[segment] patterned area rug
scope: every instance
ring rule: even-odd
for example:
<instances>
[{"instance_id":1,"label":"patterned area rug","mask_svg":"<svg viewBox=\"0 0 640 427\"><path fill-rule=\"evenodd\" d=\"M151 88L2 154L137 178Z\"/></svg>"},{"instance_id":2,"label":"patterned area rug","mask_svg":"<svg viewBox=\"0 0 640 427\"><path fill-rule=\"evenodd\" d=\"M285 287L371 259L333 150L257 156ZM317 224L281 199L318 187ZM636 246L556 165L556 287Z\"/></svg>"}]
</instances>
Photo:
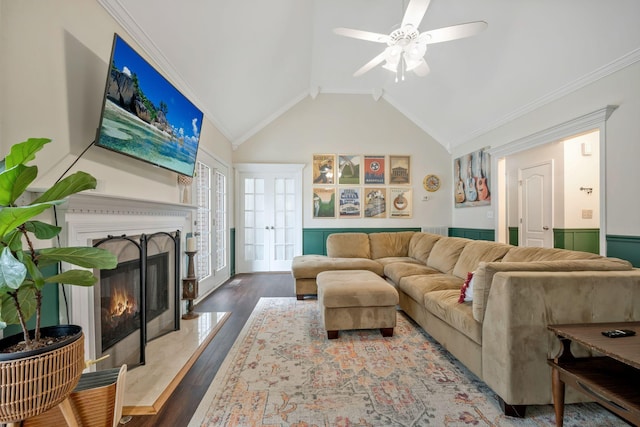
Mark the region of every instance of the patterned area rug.
<instances>
[{"instance_id":1,"label":"patterned area rug","mask_svg":"<svg viewBox=\"0 0 640 427\"><path fill-rule=\"evenodd\" d=\"M341 331L339 340L327 340L319 316L316 300L297 301L293 298L262 298L258 304L220 369L189 425L196 426L423 426L555 426L553 406L529 406L525 420L505 417L500 410L494 393L402 313L398 312L398 324L392 338L383 338L378 330ZM624 426L628 425L596 404L572 404L565 408L565 426Z\"/></svg>"}]
</instances>

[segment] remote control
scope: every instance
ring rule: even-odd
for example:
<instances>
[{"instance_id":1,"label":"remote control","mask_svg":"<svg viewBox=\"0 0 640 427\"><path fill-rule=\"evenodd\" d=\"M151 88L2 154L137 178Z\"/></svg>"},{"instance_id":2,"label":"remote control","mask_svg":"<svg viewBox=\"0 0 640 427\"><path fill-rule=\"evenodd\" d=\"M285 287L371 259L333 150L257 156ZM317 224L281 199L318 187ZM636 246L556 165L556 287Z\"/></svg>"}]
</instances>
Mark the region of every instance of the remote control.
<instances>
[{"instance_id":1,"label":"remote control","mask_svg":"<svg viewBox=\"0 0 640 427\"><path fill-rule=\"evenodd\" d=\"M612 338L616 338L623 337L632 336L636 334L635 331L631 330L623 329L615 329L617 330L613 330L603 331L602 334L607 337Z\"/></svg>"}]
</instances>

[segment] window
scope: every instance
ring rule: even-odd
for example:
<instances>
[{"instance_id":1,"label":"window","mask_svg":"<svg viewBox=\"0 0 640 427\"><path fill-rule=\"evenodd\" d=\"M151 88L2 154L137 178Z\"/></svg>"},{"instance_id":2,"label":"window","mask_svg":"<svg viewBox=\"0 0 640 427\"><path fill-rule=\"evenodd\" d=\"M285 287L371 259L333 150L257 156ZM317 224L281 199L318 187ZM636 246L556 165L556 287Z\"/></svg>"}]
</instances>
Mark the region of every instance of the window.
<instances>
[{"instance_id":1,"label":"window","mask_svg":"<svg viewBox=\"0 0 640 427\"><path fill-rule=\"evenodd\" d=\"M216 254L215 261L215 266L216 272L221 270L227 266L227 241L226 237L227 229L227 203L226 176L216 169L215 174L215 197L216 201L215 214L215 219L214 223L215 227L215 250Z\"/></svg>"},{"instance_id":2,"label":"window","mask_svg":"<svg viewBox=\"0 0 640 427\"><path fill-rule=\"evenodd\" d=\"M212 187L211 183L212 179L211 168L198 160L197 167L196 184L197 206L196 218L194 226L195 235L198 236L197 242L197 254L195 258L195 274L199 281L212 275L211 259L212 235L212 217L211 194Z\"/></svg>"}]
</instances>

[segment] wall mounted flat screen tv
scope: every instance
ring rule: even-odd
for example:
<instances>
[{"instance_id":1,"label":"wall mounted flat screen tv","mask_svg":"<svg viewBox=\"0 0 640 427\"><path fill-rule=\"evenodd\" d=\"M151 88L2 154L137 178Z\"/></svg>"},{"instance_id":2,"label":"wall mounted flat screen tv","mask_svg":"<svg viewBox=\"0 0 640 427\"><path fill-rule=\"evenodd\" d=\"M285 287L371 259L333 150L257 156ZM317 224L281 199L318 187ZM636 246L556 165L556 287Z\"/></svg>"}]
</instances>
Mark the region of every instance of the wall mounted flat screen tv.
<instances>
[{"instance_id":1,"label":"wall mounted flat screen tv","mask_svg":"<svg viewBox=\"0 0 640 427\"><path fill-rule=\"evenodd\" d=\"M100 121L95 145L130 156L186 176L193 176L198 148L203 117L203 113L196 107L119 36L115 33L107 78Z\"/></svg>"}]
</instances>

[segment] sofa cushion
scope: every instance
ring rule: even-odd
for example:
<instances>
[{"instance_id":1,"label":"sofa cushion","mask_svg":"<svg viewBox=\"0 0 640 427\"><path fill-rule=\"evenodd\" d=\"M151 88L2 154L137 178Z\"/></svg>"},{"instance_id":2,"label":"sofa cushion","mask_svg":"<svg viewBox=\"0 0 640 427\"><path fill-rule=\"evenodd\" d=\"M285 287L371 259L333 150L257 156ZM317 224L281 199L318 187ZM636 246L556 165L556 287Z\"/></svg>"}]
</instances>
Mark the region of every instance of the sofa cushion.
<instances>
[{"instance_id":1,"label":"sofa cushion","mask_svg":"<svg viewBox=\"0 0 640 427\"><path fill-rule=\"evenodd\" d=\"M389 257L404 257L408 255L409 242L415 232L411 231L407 231L405 232L392 232L370 233L369 238L371 259L375 259Z\"/></svg>"},{"instance_id":2,"label":"sofa cushion","mask_svg":"<svg viewBox=\"0 0 640 427\"><path fill-rule=\"evenodd\" d=\"M427 266L434 268L442 272L442 273L451 274L456 263L465 245L472 241L469 239L454 237L443 237L436 242L433 247L427 261Z\"/></svg>"},{"instance_id":3,"label":"sofa cushion","mask_svg":"<svg viewBox=\"0 0 640 427\"><path fill-rule=\"evenodd\" d=\"M420 265L424 265L419 261L410 257L386 257L382 258L378 258L374 260L384 266L386 266L390 264L401 263L406 263Z\"/></svg>"},{"instance_id":4,"label":"sofa cushion","mask_svg":"<svg viewBox=\"0 0 640 427\"><path fill-rule=\"evenodd\" d=\"M395 306L399 303L398 294L395 288L380 277L368 271L357 270L347 272L327 271L321 273L317 275L318 295L318 300L322 307L331 308L354 307L368 307Z\"/></svg>"},{"instance_id":5,"label":"sofa cushion","mask_svg":"<svg viewBox=\"0 0 640 427\"><path fill-rule=\"evenodd\" d=\"M329 257L350 258L371 258L370 246L369 245L369 236L365 233L335 233L329 235L326 242L327 254Z\"/></svg>"},{"instance_id":6,"label":"sofa cushion","mask_svg":"<svg viewBox=\"0 0 640 427\"><path fill-rule=\"evenodd\" d=\"M324 271L341 270L368 270L380 276L383 276L383 266L379 263L370 259L364 258L332 258L320 255L303 255L294 257L292 264L292 271L293 277L297 279L301 278L303 279L316 278L319 273Z\"/></svg>"},{"instance_id":7,"label":"sofa cushion","mask_svg":"<svg viewBox=\"0 0 640 427\"><path fill-rule=\"evenodd\" d=\"M512 246L500 243L488 241L476 240L466 244L457 261L453 270L453 274L461 278L465 279L468 273L474 271L478 266L481 261L490 262L501 260L512 247Z\"/></svg>"},{"instance_id":8,"label":"sofa cushion","mask_svg":"<svg viewBox=\"0 0 640 427\"><path fill-rule=\"evenodd\" d=\"M502 262L480 263L474 274L473 316L478 322L483 322L490 291L494 276L497 272L522 271L546 271L550 272L563 271L567 272L572 271L612 271L631 270L633 267L628 261L615 258L610 258L600 257L596 259L576 260L563 260L528 262L505 262L503 257Z\"/></svg>"},{"instance_id":9,"label":"sofa cushion","mask_svg":"<svg viewBox=\"0 0 640 427\"><path fill-rule=\"evenodd\" d=\"M585 252L562 249L552 248L528 247L512 247L503 258L502 262L517 262L540 261L568 260L587 259L593 259L602 258L601 255Z\"/></svg>"},{"instance_id":10,"label":"sofa cushion","mask_svg":"<svg viewBox=\"0 0 640 427\"><path fill-rule=\"evenodd\" d=\"M482 345L482 324L473 318L471 303L458 303L459 290L442 290L426 293L424 296L424 306L429 312L442 320L478 344Z\"/></svg>"},{"instance_id":11,"label":"sofa cushion","mask_svg":"<svg viewBox=\"0 0 640 427\"><path fill-rule=\"evenodd\" d=\"M426 265L429 256L436 242L442 238L442 236L429 233L420 232L413 235L409 243L408 256L417 260Z\"/></svg>"},{"instance_id":12,"label":"sofa cushion","mask_svg":"<svg viewBox=\"0 0 640 427\"><path fill-rule=\"evenodd\" d=\"M430 292L442 290L454 290L459 296L459 290L464 281L456 276L438 273L434 273L436 274L406 276L401 279L398 285L399 289L404 292L416 301L422 304L424 300L424 295Z\"/></svg>"},{"instance_id":13,"label":"sofa cushion","mask_svg":"<svg viewBox=\"0 0 640 427\"><path fill-rule=\"evenodd\" d=\"M416 275L439 274L441 273L437 270L415 262L398 262L385 265L384 268L384 275L398 285L400 281L403 277Z\"/></svg>"}]
</instances>

